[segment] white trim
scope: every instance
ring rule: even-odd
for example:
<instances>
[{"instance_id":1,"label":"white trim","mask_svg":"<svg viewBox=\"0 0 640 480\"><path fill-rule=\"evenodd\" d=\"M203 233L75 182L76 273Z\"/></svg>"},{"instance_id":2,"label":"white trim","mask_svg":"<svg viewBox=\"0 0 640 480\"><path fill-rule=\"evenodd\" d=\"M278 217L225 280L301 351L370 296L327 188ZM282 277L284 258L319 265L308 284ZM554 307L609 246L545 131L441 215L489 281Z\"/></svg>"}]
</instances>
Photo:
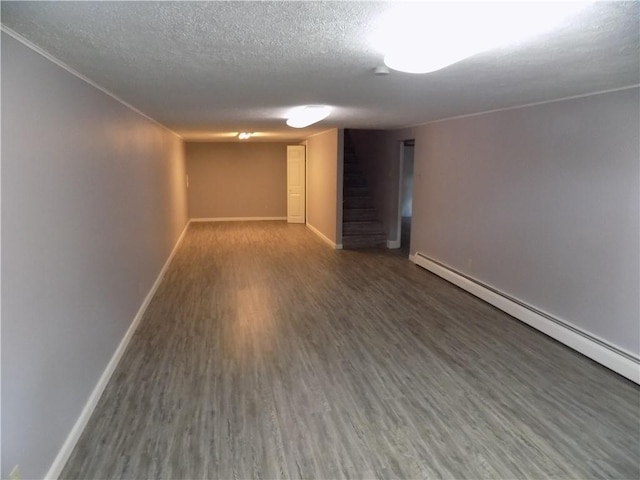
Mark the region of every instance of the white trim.
<instances>
[{"instance_id":1,"label":"white trim","mask_svg":"<svg viewBox=\"0 0 640 480\"><path fill-rule=\"evenodd\" d=\"M309 151L308 142L306 139L299 143L305 147L305 224L307 221L309 216L308 212L308 208L309 202L308 203L309 180Z\"/></svg>"},{"instance_id":2,"label":"white trim","mask_svg":"<svg viewBox=\"0 0 640 480\"><path fill-rule=\"evenodd\" d=\"M340 244L337 244L326 236L319 230L315 227L310 224L311 223L306 223L306 226L313 232L317 235L326 243L335 249L342 249L344 245Z\"/></svg>"},{"instance_id":3,"label":"white trim","mask_svg":"<svg viewBox=\"0 0 640 480\"><path fill-rule=\"evenodd\" d=\"M107 95L123 105L133 111L179 138L183 138L177 133L125 101L116 95L87 77L75 70L40 47L30 41L4 24L0 24L0 30L12 37L16 40L53 63Z\"/></svg>"},{"instance_id":4,"label":"white trim","mask_svg":"<svg viewBox=\"0 0 640 480\"><path fill-rule=\"evenodd\" d=\"M443 122L451 120L477 116L499 112L531 107L576 99L604 94L616 92L640 87L640 84L636 84L610 89L593 92L571 96L519 105L471 113L431 120L423 123L408 125L401 127L391 129L396 130L411 129L417 127Z\"/></svg>"},{"instance_id":5,"label":"white trim","mask_svg":"<svg viewBox=\"0 0 640 480\"><path fill-rule=\"evenodd\" d=\"M336 131L337 133L338 129L339 128L328 128L328 129L309 135L306 137L304 137L303 142L307 141L310 138L320 135L325 134L329 132Z\"/></svg>"},{"instance_id":6,"label":"white trim","mask_svg":"<svg viewBox=\"0 0 640 480\"><path fill-rule=\"evenodd\" d=\"M44 479L57 479L69 458L90 418L96 407L99 400L138 326L143 317L150 302L157 290L188 229L190 222L187 222L174 247L158 275L152 287L146 296L133 320L110 360L93 390L79 416L58 453Z\"/></svg>"},{"instance_id":7,"label":"white trim","mask_svg":"<svg viewBox=\"0 0 640 480\"><path fill-rule=\"evenodd\" d=\"M211 218L191 218L189 222L224 222L247 221L271 221L275 220L280 221L286 221L288 217L215 217Z\"/></svg>"},{"instance_id":8,"label":"white trim","mask_svg":"<svg viewBox=\"0 0 640 480\"><path fill-rule=\"evenodd\" d=\"M387 248L390 249L396 249L401 248L401 240L399 239L397 240L387 240Z\"/></svg>"},{"instance_id":9,"label":"white trim","mask_svg":"<svg viewBox=\"0 0 640 480\"><path fill-rule=\"evenodd\" d=\"M449 267L433 260L420 253L409 257L411 261L505 312L523 322L634 382L640 385L640 360L637 356L575 326L527 304L518 299L513 298L474 279L456 271Z\"/></svg>"}]
</instances>

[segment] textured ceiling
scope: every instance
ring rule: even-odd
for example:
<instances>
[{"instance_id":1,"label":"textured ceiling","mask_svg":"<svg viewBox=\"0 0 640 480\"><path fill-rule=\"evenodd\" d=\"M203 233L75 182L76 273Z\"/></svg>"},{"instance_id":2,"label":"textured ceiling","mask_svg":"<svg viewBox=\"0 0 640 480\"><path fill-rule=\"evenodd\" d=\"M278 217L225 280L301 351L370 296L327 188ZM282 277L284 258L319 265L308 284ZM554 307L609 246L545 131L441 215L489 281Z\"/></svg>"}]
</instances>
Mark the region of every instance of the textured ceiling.
<instances>
[{"instance_id":1,"label":"textured ceiling","mask_svg":"<svg viewBox=\"0 0 640 480\"><path fill-rule=\"evenodd\" d=\"M231 133L241 131L263 132L265 139L297 139L328 128L392 128L423 123L432 120L618 88L640 83L639 19L640 2L599 2L590 6L562 28L518 45L480 54L433 74L417 75L394 72L386 76L375 76L372 69L382 63L382 55L371 46L370 35L381 14L393 5L389 2L1 2L2 24L187 139L221 139ZM286 126L283 118L290 107L309 103L334 105L333 115L317 125L299 131ZM425 50L439 45L424 45Z\"/></svg>"}]
</instances>

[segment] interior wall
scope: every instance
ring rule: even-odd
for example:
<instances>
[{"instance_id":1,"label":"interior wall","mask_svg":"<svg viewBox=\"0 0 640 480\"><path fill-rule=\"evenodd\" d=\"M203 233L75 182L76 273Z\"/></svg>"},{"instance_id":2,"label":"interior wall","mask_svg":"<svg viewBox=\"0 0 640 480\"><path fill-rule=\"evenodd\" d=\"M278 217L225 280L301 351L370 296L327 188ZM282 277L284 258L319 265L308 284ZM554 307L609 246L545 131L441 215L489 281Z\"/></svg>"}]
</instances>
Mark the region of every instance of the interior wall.
<instances>
[{"instance_id":1,"label":"interior wall","mask_svg":"<svg viewBox=\"0 0 640 480\"><path fill-rule=\"evenodd\" d=\"M2 228L2 303L1 360L2 477L6 478L14 465L19 464L22 478L42 478L48 470L174 246L187 221L183 142L174 135L2 32L1 50L2 74L2 178L1 182Z\"/></svg>"},{"instance_id":2,"label":"interior wall","mask_svg":"<svg viewBox=\"0 0 640 480\"><path fill-rule=\"evenodd\" d=\"M349 137L368 185L372 200L387 235L387 240L398 240L398 220L400 176L400 150L402 141L414 138L413 128L386 131L382 130L363 130L349 129L347 133Z\"/></svg>"},{"instance_id":3,"label":"interior wall","mask_svg":"<svg viewBox=\"0 0 640 480\"><path fill-rule=\"evenodd\" d=\"M258 218L285 218L287 214L287 143L250 142L244 143L237 142L219 143L186 143L187 172L189 177L188 199L189 207L190 218L236 218L241 217Z\"/></svg>"},{"instance_id":4,"label":"interior wall","mask_svg":"<svg viewBox=\"0 0 640 480\"><path fill-rule=\"evenodd\" d=\"M417 127L411 248L550 314L637 356L640 352L639 322L640 206L639 88L630 89L438 122Z\"/></svg>"},{"instance_id":5,"label":"interior wall","mask_svg":"<svg viewBox=\"0 0 640 480\"><path fill-rule=\"evenodd\" d=\"M402 169L401 213L402 217L412 217L412 200L413 180L414 158L414 152L415 148L412 146L404 146L404 153Z\"/></svg>"},{"instance_id":6,"label":"interior wall","mask_svg":"<svg viewBox=\"0 0 640 480\"><path fill-rule=\"evenodd\" d=\"M337 134L337 141L336 190L336 243L338 248L342 248L343 226L343 210L344 188L344 129L338 129Z\"/></svg>"},{"instance_id":7,"label":"interior wall","mask_svg":"<svg viewBox=\"0 0 640 480\"><path fill-rule=\"evenodd\" d=\"M337 222L338 224L338 179L339 159L338 152L340 131L333 129L316 135L306 139L307 173L307 223L322 234L333 243L339 244Z\"/></svg>"}]
</instances>

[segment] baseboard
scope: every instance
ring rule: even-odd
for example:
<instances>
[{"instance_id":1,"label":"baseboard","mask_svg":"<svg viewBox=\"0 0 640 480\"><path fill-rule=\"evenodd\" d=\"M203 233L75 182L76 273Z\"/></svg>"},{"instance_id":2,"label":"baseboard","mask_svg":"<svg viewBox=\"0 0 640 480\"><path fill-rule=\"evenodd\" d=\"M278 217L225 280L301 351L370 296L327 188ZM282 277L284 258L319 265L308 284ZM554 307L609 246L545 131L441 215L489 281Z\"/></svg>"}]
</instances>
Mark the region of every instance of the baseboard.
<instances>
[{"instance_id":1,"label":"baseboard","mask_svg":"<svg viewBox=\"0 0 640 480\"><path fill-rule=\"evenodd\" d=\"M150 290L146 296L133 320L90 395L83 409L46 475L44 479L57 479L69 458L90 418L101 396L135 332L149 304L160 284L177 250L184 238L190 222L187 222L175 245Z\"/></svg>"},{"instance_id":2,"label":"baseboard","mask_svg":"<svg viewBox=\"0 0 640 480\"><path fill-rule=\"evenodd\" d=\"M424 268L472 294L523 322L634 382L640 385L640 359L631 353L623 350L579 328L499 291L419 253L418 253L409 257L412 262Z\"/></svg>"},{"instance_id":3,"label":"baseboard","mask_svg":"<svg viewBox=\"0 0 640 480\"><path fill-rule=\"evenodd\" d=\"M310 223L306 223L306 226L313 232L317 235L326 243L335 249L342 249L342 244L337 244L327 237L319 230L311 225Z\"/></svg>"},{"instance_id":4,"label":"baseboard","mask_svg":"<svg viewBox=\"0 0 640 480\"><path fill-rule=\"evenodd\" d=\"M401 240L387 240L387 248L390 249L396 249L401 248Z\"/></svg>"},{"instance_id":5,"label":"baseboard","mask_svg":"<svg viewBox=\"0 0 640 480\"><path fill-rule=\"evenodd\" d=\"M279 221L283 220L286 221L288 217L216 217L214 218L191 218L189 222L220 222L243 221L271 221L275 220Z\"/></svg>"}]
</instances>

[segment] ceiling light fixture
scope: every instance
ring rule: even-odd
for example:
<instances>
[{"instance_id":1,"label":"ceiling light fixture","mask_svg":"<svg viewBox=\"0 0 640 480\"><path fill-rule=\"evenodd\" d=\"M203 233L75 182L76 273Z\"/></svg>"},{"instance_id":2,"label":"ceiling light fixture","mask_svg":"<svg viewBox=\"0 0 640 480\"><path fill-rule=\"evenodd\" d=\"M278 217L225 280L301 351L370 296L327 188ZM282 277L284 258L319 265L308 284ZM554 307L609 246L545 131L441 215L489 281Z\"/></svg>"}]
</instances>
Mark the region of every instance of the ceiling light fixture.
<instances>
[{"instance_id":1,"label":"ceiling light fixture","mask_svg":"<svg viewBox=\"0 0 640 480\"><path fill-rule=\"evenodd\" d=\"M436 71L483 51L515 43L558 27L568 18L593 2L585 1L542 2L453 2L404 2L391 10L381 20L380 27L372 38L374 45L383 52L385 64L392 69L410 73L428 73Z\"/></svg>"},{"instance_id":2,"label":"ceiling light fixture","mask_svg":"<svg viewBox=\"0 0 640 480\"><path fill-rule=\"evenodd\" d=\"M331 108L323 105L310 105L306 106L298 107L290 111L286 123L289 126L295 128L304 128L320 121L326 118L330 114Z\"/></svg>"},{"instance_id":3,"label":"ceiling light fixture","mask_svg":"<svg viewBox=\"0 0 640 480\"><path fill-rule=\"evenodd\" d=\"M387 75L390 73L389 68L385 65L380 65L374 68L374 74L378 76L382 76Z\"/></svg>"},{"instance_id":4,"label":"ceiling light fixture","mask_svg":"<svg viewBox=\"0 0 640 480\"><path fill-rule=\"evenodd\" d=\"M238 134L238 138L241 140L245 140L250 138L252 135L252 133L246 132L242 132Z\"/></svg>"}]
</instances>

